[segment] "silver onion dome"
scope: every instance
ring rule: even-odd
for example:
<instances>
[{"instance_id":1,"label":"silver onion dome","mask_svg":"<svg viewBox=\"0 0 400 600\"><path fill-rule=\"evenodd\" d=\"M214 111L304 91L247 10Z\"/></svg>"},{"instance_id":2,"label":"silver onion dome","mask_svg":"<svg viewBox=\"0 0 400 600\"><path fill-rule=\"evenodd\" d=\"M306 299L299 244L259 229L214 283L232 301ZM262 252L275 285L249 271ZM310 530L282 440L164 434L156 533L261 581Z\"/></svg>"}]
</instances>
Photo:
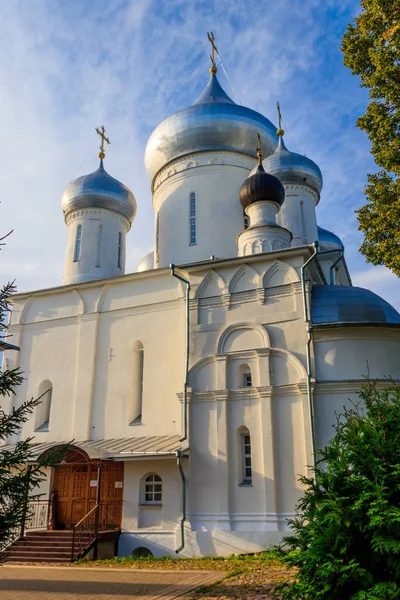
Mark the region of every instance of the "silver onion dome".
<instances>
[{"instance_id":1,"label":"silver onion dome","mask_svg":"<svg viewBox=\"0 0 400 600\"><path fill-rule=\"evenodd\" d=\"M140 260L136 269L137 272L141 272L150 270L154 269L154 250L146 255Z\"/></svg>"},{"instance_id":2,"label":"silver onion dome","mask_svg":"<svg viewBox=\"0 0 400 600\"><path fill-rule=\"evenodd\" d=\"M337 235L330 231L318 226L318 236L320 245L322 250L335 250L344 248L344 245L341 239Z\"/></svg>"},{"instance_id":3,"label":"silver onion dome","mask_svg":"<svg viewBox=\"0 0 400 600\"><path fill-rule=\"evenodd\" d=\"M166 119L154 130L148 141L145 153L145 166L151 182L161 168L178 157L197 152L219 150L234 151L255 157L254 140L258 131L263 139L265 155L271 154L277 146L276 128L269 120L256 111L237 104L228 96L221 86L213 71L207 86L196 102L191 106L179 111Z\"/></svg>"},{"instance_id":4,"label":"silver onion dome","mask_svg":"<svg viewBox=\"0 0 400 600\"><path fill-rule=\"evenodd\" d=\"M312 187L319 195L323 185L322 174L317 164L307 157L303 155L291 152L286 147L282 135L280 135L278 145L274 153L267 157L263 163L265 170L269 173L278 177L283 184L294 184L298 183Z\"/></svg>"},{"instance_id":5,"label":"silver onion dome","mask_svg":"<svg viewBox=\"0 0 400 600\"><path fill-rule=\"evenodd\" d=\"M126 186L110 175L106 172L101 159L99 168L92 173L79 177L71 182L66 188L61 199L61 205L65 219L70 212L81 209L94 208L106 209L125 216L131 223L135 217L137 206L135 198L133 194Z\"/></svg>"}]
</instances>

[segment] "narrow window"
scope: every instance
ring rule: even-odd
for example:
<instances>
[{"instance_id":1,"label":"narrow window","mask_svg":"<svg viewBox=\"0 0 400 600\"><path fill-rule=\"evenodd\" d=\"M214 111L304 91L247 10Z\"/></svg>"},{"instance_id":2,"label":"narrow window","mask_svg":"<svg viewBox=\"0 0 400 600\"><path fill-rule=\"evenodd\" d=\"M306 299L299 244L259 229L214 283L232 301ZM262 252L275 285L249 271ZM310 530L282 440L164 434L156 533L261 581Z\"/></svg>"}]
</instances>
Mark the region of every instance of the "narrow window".
<instances>
[{"instance_id":1,"label":"narrow window","mask_svg":"<svg viewBox=\"0 0 400 600\"><path fill-rule=\"evenodd\" d=\"M145 495L144 502L147 504L160 504L162 501L162 480L160 476L156 474L152 474L145 478Z\"/></svg>"},{"instance_id":2,"label":"narrow window","mask_svg":"<svg viewBox=\"0 0 400 600\"><path fill-rule=\"evenodd\" d=\"M159 249L160 225L160 214L158 211L156 219L156 241L155 239L156 245L156 261L158 264L159 260Z\"/></svg>"},{"instance_id":3,"label":"narrow window","mask_svg":"<svg viewBox=\"0 0 400 600\"><path fill-rule=\"evenodd\" d=\"M97 252L96 263L96 267L101 267L102 244L102 225L98 225L97 244Z\"/></svg>"},{"instance_id":4,"label":"narrow window","mask_svg":"<svg viewBox=\"0 0 400 600\"><path fill-rule=\"evenodd\" d=\"M239 460L240 458L239 467L239 485L252 485L253 482L251 466L251 450L250 433L247 427L240 427L238 431L238 440Z\"/></svg>"},{"instance_id":5,"label":"narrow window","mask_svg":"<svg viewBox=\"0 0 400 600\"><path fill-rule=\"evenodd\" d=\"M132 379L131 398L129 416L129 425L137 425L141 423L142 419L143 386L144 364L144 349L143 344L139 341L135 341L133 345L132 366Z\"/></svg>"},{"instance_id":6,"label":"narrow window","mask_svg":"<svg viewBox=\"0 0 400 600\"><path fill-rule=\"evenodd\" d=\"M190 192L190 217L189 221L190 227L190 245L195 245L197 242L196 216L196 196L195 192Z\"/></svg>"},{"instance_id":7,"label":"narrow window","mask_svg":"<svg viewBox=\"0 0 400 600\"><path fill-rule=\"evenodd\" d=\"M242 436L242 448L243 480L242 485L252 485L251 460L251 451L250 434L248 430L247 433L243 432L241 438Z\"/></svg>"},{"instance_id":8,"label":"narrow window","mask_svg":"<svg viewBox=\"0 0 400 600\"><path fill-rule=\"evenodd\" d=\"M122 258L122 234L123 233L119 232L118 237L118 249L117 265L121 270Z\"/></svg>"},{"instance_id":9,"label":"narrow window","mask_svg":"<svg viewBox=\"0 0 400 600\"><path fill-rule=\"evenodd\" d=\"M244 216L244 229L246 229L250 226L250 222L249 218L245 213Z\"/></svg>"},{"instance_id":10,"label":"narrow window","mask_svg":"<svg viewBox=\"0 0 400 600\"><path fill-rule=\"evenodd\" d=\"M300 203L300 214L301 218L302 234L303 242L307 241L307 231L305 218L304 207L304 201L301 200Z\"/></svg>"},{"instance_id":11,"label":"narrow window","mask_svg":"<svg viewBox=\"0 0 400 600\"><path fill-rule=\"evenodd\" d=\"M252 382L252 375L250 367L248 364L241 364L238 369L237 376L237 386L240 387L250 387L253 385Z\"/></svg>"},{"instance_id":12,"label":"narrow window","mask_svg":"<svg viewBox=\"0 0 400 600\"><path fill-rule=\"evenodd\" d=\"M81 250L82 234L82 225L79 224L77 227L76 234L75 248L74 257L74 262L78 262L80 259Z\"/></svg>"},{"instance_id":13,"label":"narrow window","mask_svg":"<svg viewBox=\"0 0 400 600\"><path fill-rule=\"evenodd\" d=\"M49 431L50 413L53 387L50 381L46 380L40 384L38 392L38 398L40 398L40 404L36 407L35 422L35 431Z\"/></svg>"}]
</instances>

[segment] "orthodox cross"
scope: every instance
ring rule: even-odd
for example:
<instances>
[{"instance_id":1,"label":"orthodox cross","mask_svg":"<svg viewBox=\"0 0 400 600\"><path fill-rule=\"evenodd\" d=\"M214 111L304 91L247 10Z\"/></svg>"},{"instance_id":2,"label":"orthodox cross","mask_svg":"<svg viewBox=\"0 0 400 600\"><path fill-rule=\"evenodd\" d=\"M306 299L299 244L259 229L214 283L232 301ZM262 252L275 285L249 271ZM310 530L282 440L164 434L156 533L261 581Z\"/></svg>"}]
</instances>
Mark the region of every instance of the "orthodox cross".
<instances>
[{"instance_id":1,"label":"orthodox cross","mask_svg":"<svg viewBox=\"0 0 400 600\"><path fill-rule=\"evenodd\" d=\"M101 138L101 143L99 147L100 149L99 157L101 160L105 158L104 145L104 141L108 144L112 143L108 140L110 139L105 136L105 129L104 125L100 127L101 128L96 127L96 131L97 133Z\"/></svg>"},{"instance_id":2,"label":"orthodox cross","mask_svg":"<svg viewBox=\"0 0 400 600\"><path fill-rule=\"evenodd\" d=\"M277 102L278 120L278 126L277 135L281 137L284 135L284 131L282 128L282 117L281 113L280 104L278 100Z\"/></svg>"},{"instance_id":3,"label":"orthodox cross","mask_svg":"<svg viewBox=\"0 0 400 600\"><path fill-rule=\"evenodd\" d=\"M261 137L259 133L257 133L258 142L257 149L258 164L261 165L262 163L262 152L261 141Z\"/></svg>"},{"instance_id":4,"label":"orthodox cross","mask_svg":"<svg viewBox=\"0 0 400 600\"><path fill-rule=\"evenodd\" d=\"M210 72L214 74L217 72L217 68L215 62L215 53L219 54L217 48L215 44L215 40L213 32L208 32L208 40L210 41L211 45L211 53L210 57L212 65L211 69L210 67Z\"/></svg>"}]
</instances>

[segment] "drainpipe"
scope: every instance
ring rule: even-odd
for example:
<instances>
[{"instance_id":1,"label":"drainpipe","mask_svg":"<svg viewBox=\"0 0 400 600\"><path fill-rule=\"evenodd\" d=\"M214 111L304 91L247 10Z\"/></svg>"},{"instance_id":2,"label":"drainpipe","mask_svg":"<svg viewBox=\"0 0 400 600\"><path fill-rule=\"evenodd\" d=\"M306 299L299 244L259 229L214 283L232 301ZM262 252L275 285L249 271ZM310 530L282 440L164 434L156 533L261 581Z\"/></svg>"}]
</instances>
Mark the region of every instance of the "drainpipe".
<instances>
[{"instance_id":1,"label":"drainpipe","mask_svg":"<svg viewBox=\"0 0 400 600\"><path fill-rule=\"evenodd\" d=\"M177 450L177 462L181 477L182 481L182 517L180 522L181 540L181 545L176 550L176 554L180 553L185 547L185 542L184 525L187 519L186 506L186 495L187 481L182 464L183 450Z\"/></svg>"},{"instance_id":2,"label":"drainpipe","mask_svg":"<svg viewBox=\"0 0 400 600\"><path fill-rule=\"evenodd\" d=\"M174 264L170 264L171 275L175 277L181 281L186 285L186 332L185 355L185 375L183 393L183 436L179 441L188 441L188 421L187 392L188 382L189 360L189 304L190 282L179 274L175 273L175 268L176 268Z\"/></svg>"},{"instance_id":3,"label":"drainpipe","mask_svg":"<svg viewBox=\"0 0 400 600\"><path fill-rule=\"evenodd\" d=\"M307 372L307 393L309 409L309 423L311 435L311 445L313 465L315 468L315 459L316 445L315 438L314 415L314 407L311 386L311 353L312 331L310 312L307 303L306 291L305 270L309 264L317 258L319 244L316 240L313 245L314 251L312 255L301 267L301 278L303 302L304 320L306 324L307 337L306 350Z\"/></svg>"},{"instance_id":4,"label":"drainpipe","mask_svg":"<svg viewBox=\"0 0 400 600\"><path fill-rule=\"evenodd\" d=\"M186 330L185 353L185 372L183 394L183 435L180 440L180 442L188 441L188 406L187 397L190 345L189 347L190 322L189 318L190 312L190 281L175 272L175 264L170 264L171 275L183 282L186 286L186 301L185 312ZM181 545L175 550L178 555L185 547L184 525L187 519L186 505L187 499L187 480L183 469L182 462L183 450L177 450L177 462L182 482L182 516L180 521L181 541Z\"/></svg>"},{"instance_id":5,"label":"drainpipe","mask_svg":"<svg viewBox=\"0 0 400 600\"><path fill-rule=\"evenodd\" d=\"M335 262L330 266L330 285L334 285L334 272L333 270L339 262L343 259L344 255L344 249L343 247L338 250L339 252L339 256Z\"/></svg>"}]
</instances>

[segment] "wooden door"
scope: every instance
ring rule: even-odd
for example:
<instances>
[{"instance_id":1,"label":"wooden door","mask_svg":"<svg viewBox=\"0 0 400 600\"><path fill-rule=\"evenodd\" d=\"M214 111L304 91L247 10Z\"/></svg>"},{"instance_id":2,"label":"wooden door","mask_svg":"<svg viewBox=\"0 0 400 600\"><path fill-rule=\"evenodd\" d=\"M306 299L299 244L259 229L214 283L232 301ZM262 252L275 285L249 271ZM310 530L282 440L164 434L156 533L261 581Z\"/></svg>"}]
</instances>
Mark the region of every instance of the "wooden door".
<instances>
[{"instance_id":1,"label":"wooden door","mask_svg":"<svg viewBox=\"0 0 400 600\"><path fill-rule=\"evenodd\" d=\"M80 521L97 503L98 463L87 463L56 466L53 486L56 497L56 527L62 529L70 529ZM120 527L122 518L123 483L124 477L124 464L120 462L101 462L101 469L100 500L101 505L100 518L100 525L101 529Z\"/></svg>"},{"instance_id":2,"label":"wooden door","mask_svg":"<svg viewBox=\"0 0 400 600\"><path fill-rule=\"evenodd\" d=\"M103 529L113 528L121 526L122 516L123 487L124 477L124 462L112 462L108 463L102 462L101 484L100 495L101 501L100 524Z\"/></svg>"},{"instance_id":3,"label":"wooden door","mask_svg":"<svg viewBox=\"0 0 400 600\"><path fill-rule=\"evenodd\" d=\"M72 486L71 501L70 520L67 527L70 528L77 524L88 512L88 504L89 496L88 492L90 484L89 476L90 474L89 464L82 465L74 465L72 469Z\"/></svg>"},{"instance_id":4,"label":"wooden door","mask_svg":"<svg viewBox=\"0 0 400 600\"><path fill-rule=\"evenodd\" d=\"M90 484L89 477L89 464L80 464L78 465L67 465L57 466L55 470L53 487L56 497L56 527L62 529L70 529L83 518L88 511L88 489Z\"/></svg>"},{"instance_id":5,"label":"wooden door","mask_svg":"<svg viewBox=\"0 0 400 600\"><path fill-rule=\"evenodd\" d=\"M70 514L72 486L72 466L70 465L56 467L54 475L53 488L56 494L56 513L55 524L57 528L67 528L67 524L70 520Z\"/></svg>"}]
</instances>

